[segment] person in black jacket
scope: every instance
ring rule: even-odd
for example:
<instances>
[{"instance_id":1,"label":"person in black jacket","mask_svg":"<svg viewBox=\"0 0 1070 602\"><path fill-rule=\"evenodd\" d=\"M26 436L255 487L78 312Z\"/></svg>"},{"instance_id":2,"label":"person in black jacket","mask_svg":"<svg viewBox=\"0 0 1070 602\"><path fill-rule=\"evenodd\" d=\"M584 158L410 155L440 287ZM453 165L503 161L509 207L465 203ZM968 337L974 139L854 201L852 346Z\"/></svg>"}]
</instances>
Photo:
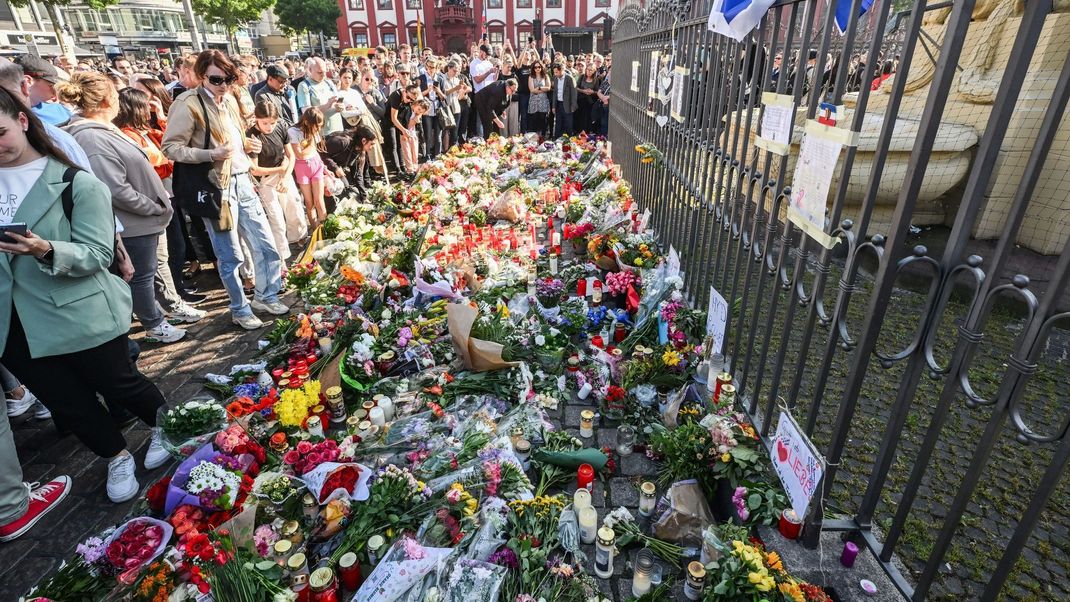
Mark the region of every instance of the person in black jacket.
<instances>
[{"instance_id":1,"label":"person in black jacket","mask_svg":"<svg viewBox=\"0 0 1070 602\"><path fill-rule=\"evenodd\" d=\"M475 107L482 123L484 133L489 137L490 133L496 133L501 134L504 127L504 113L509 108L512 98L518 87L517 79L497 80L475 93Z\"/></svg>"},{"instance_id":2,"label":"person in black jacket","mask_svg":"<svg viewBox=\"0 0 1070 602\"><path fill-rule=\"evenodd\" d=\"M326 152L325 163L329 166L342 169L348 181L356 190L359 197L365 200L372 183L371 167L368 156L378 141L378 134L366 125L360 125L355 128L330 134L325 139L325 146Z\"/></svg>"}]
</instances>

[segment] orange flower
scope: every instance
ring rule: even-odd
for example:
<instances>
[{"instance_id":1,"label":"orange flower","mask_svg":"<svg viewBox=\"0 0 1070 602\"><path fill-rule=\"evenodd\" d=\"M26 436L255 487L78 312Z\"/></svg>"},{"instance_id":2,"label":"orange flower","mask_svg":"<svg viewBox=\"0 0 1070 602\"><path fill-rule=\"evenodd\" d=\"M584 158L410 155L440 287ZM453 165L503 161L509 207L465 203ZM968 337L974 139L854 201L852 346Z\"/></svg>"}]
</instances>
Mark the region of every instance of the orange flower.
<instances>
[{"instance_id":1,"label":"orange flower","mask_svg":"<svg viewBox=\"0 0 1070 602\"><path fill-rule=\"evenodd\" d=\"M306 316L301 319L301 323L298 329L297 334L298 338L305 339L310 339L314 335L314 331L312 327L311 322L307 316Z\"/></svg>"},{"instance_id":2,"label":"orange flower","mask_svg":"<svg viewBox=\"0 0 1070 602\"><path fill-rule=\"evenodd\" d=\"M365 278L363 274L352 267L343 265L340 270L340 271L343 278L358 285L363 285L365 281Z\"/></svg>"}]
</instances>

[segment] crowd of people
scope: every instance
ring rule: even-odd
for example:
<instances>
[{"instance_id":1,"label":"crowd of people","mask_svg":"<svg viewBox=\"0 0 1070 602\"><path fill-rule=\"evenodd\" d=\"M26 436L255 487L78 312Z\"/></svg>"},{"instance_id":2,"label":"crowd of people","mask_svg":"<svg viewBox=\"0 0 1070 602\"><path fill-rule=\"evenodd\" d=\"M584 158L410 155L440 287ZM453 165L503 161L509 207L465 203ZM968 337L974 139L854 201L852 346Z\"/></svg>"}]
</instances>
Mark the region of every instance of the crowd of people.
<instances>
[{"instance_id":1,"label":"crowd of people","mask_svg":"<svg viewBox=\"0 0 1070 602\"><path fill-rule=\"evenodd\" d=\"M212 264L228 297L231 321L250 331L290 309L280 299L291 246L305 243L327 216L334 197L345 194L365 195L375 179L412 178L421 164L460 142L489 135L607 133L611 59L594 53L568 57L530 42L519 53L509 45L473 44L470 55L435 56L430 50L376 48L372 56L329 61L319 57L262 64L252 56L231 57L216 49L186 56L175 63L117 57L108 64L24 56L14 62L0 58L0 273L0 303L11 311L0 312L0 380L8 404L0 421L0 542L21 536L68 494L72 480L62 475L45 484L24 482L8 418L30 413L71 434L108 463L107 496L118 504L137 495L136 463L121 429L139 420L153 429L142 466L152 470L167 461L155 415L166 402L159 388L136 369L138 346L128 338L133 315L153 343L168 344L187 336L181 325L198 322L208 315L195 307L206 299L190 278Z\"/></svg>"}]
</instances>

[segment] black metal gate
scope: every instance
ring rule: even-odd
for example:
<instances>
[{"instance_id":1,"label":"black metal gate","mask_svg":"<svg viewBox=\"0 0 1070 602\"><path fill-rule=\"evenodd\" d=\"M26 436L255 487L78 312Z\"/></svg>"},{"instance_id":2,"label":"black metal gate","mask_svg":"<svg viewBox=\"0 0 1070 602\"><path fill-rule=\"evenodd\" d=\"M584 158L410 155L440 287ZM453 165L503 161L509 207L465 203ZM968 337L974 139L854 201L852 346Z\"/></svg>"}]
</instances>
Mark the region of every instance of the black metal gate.
<instances>
[{"instance_id":1,"label":"black metal gate","mask_svg":"<svg viewBox=\"0 0 1070 602\"><path fill-rule=\"evenodd\" d=\"M781 410L790 410L829 462L817 508L807 519L810 546L821 528L842 531L868 545L904 594L915 599L1068 599L1070 488L1062 478L1070 455L1070 385L1067 284L1070 279L1070 238L1065 201L1051 213L1051 182L1070 188L1063 116L1070 92L1070 53L1051 51L1052 40L1065 39L1060 3L966 0L920 2L877 0L862 17L856 0L840 34L832 6L853 0L778 0L740 43L706 29L711 0L659 0L621 9L613 35L614 83L609 136L614 154L642 207L649 208L662 243L682 250L688 288L703 308L712 286L732 305L725 346L742 404L767 438ZM829 190L824 232L839 244L828 250L787 218L791 170L804 123L835 118L848 135ZM784 156L757 138L767 104L791 98L793 139ZM656 146L664 161L644 164L634 145ZM1039 255L1027 250L1040 227L1049 242ZM1031 110L1031 126L1021 128L1023 106ZM1006 188L1002 210L995 209L1000 185Z\"/></svg>"}]
</instances>

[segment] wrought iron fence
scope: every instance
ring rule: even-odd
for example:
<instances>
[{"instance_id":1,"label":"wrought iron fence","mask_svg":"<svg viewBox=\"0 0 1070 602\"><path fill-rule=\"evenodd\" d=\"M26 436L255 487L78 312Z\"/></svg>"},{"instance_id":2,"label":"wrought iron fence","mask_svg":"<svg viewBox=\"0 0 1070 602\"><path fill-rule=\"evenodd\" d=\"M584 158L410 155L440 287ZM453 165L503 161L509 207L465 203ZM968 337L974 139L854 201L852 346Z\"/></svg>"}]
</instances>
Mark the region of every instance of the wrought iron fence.
<instances>
[{"instance_id":1,"label":"wrought iron fence","mask_svg":"<svg viewBox=\"0 0 1070 602\"><path fill-rule=\"evenodd\" d=\"M1058 356L1070 320L1065 301L1070 265L1068 222L1034 200L1040 188L1067 182L1063 115L1070 92L1070 54L1051 51L1050 42L1068 34L1051 1L903 3L880 0L860 18L858 1L841 34L826 0L778 0L758 27L739 42L706 29L711 0L659 0L622 8L614 33L610 141L640 206L651 209L661 244L682 250L687 287L702 307L712 286L738 309L730 315L725 348L742 404L767 440L780 410L789 410L819 446L828 464L816 509L806 519L809 546L821 529L845 531L866 543L904 594L916 600L949 590L942 568L949 562L977 573L967 592L986 601L1035 587L1019 577L1016 563L1042 520L1054 538L1066 537L1066 502L1063 475L1070 453L1067 367ZM834 108L839 128L859 133L840 155L828 199L825 232L838 243L832 250L818 244L785 217L797 147L805 123L828 114ZM1016 491L1022 505L996 509L996 526L969 537L996 550L977 568L954 554L964 530L976 530L976 501L992 479ZM756 140L768 95L791 96L793 143L783 156ZM1043 228L1049 257L1024 265L1018 243ZM915 223L935 223L939 251L915 242ZM872 67L892 62L896 75L880 82L860 62ZM653 145L664 158L646 164L632 146ZM943 512L922 513L920 499L942 498ZM999 471L1011 454L1032 468ZM911 542L919 525L934 531L928 542ZM1039 593L1054 599L1068 593L1048 584ZM1023 272L1022 264L1045 276L1040 287ZM992 207L1000 185L1005 188L1003 210ZM1022 106L1029 107L1032 124L1021 128Z\"/></svg>"}]
</instances>

